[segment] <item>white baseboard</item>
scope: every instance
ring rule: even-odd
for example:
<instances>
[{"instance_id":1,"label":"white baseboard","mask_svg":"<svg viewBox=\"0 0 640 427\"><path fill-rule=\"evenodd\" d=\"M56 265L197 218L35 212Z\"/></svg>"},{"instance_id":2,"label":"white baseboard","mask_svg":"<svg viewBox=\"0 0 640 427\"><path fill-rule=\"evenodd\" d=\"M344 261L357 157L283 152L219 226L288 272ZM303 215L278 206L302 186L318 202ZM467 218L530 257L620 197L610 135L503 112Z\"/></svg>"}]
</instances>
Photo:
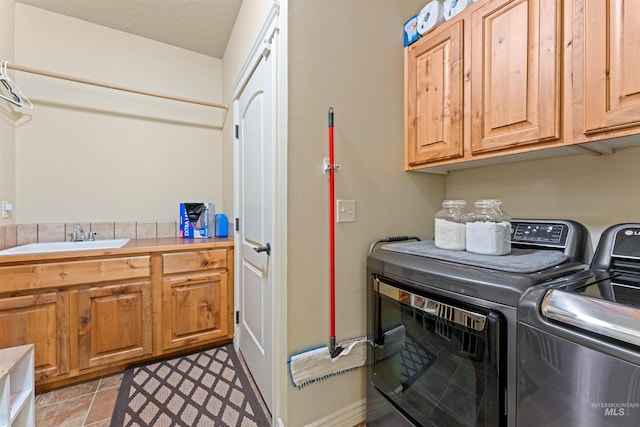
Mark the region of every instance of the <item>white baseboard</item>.
<instances>
[{"instance_id":1,"label":"white baseboard","mask_svg":"<svg viewBox=\"0 0 640 427\"><path fill-rule=\"evenodd\" d=\"M363 399L359 401L347 406L336 412L328 416L307 425L306 427L352 427L366 420L366 400Z\"/></svg>"}]
</instances>

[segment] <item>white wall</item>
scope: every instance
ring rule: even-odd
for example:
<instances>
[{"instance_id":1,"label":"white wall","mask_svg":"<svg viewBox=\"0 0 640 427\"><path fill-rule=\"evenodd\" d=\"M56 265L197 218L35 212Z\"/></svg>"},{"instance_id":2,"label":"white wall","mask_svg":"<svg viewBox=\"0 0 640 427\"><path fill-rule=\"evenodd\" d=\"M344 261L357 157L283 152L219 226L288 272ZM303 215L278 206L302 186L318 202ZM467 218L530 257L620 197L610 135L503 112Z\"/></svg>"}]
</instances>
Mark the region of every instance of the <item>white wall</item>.
<instances>
[{"instance_id":1,"label":"white wall","mask_svg":"<svg viewBox=\"0 0 640 427\"><path fill-rule=\"evenodd\" d=\"M446 198L467 199L468 205L473 206L473 201L482 198L502 198L505 211L513 217L554 218L572 219L582 223L591 231L593 245L607 226L623 222L640 222L640 192L637 187L640 180L640 147L621 149L610 155L592 156L587 154L524 162L452 172L446 177Z\"/></svg>"},{"instance_id":2,"label":"white wall","mask_svg":"<svg viewBox=\"0 0 640 427\"><path fill-rule=\"evenodd\" d=\"M357 221L337 226L337 331L339 340L364 335L365 258L370 244L380 237L403 234L433 235L433 218L444 198L473 200L488 197L502 198L507 212L515 217L560 217L578 220L591 228L595 240L608 224L640 220L640 167L640 148L624 149L610 156L580 155L459 171L443 176L403 171L402 25L425 1L365 0L295 0L288 3L289 58L288 319L288 351L292 353L327 343L329 331L328 182L321 170L322 159L327 156L327 108L335 107L336 162L342 165L336 176L336 198L356 200ZM36 105L29 118L9 119L0 106L0 199L16 199L18 223L69 221L173 219L179 200L212 200L231 217L233 206L233 156L232 115L210 109L91 87L16 72L16 80ZM15 63L132 87L231 104L231 86L272 3L268 0L245 0L222 61L20 4L15 6ZM360 370L296 390L285 377L276 379L286 388L287 408L281 419L289 426L300 426L324 418L364 398L364 371ZM0 0L0 58L13 60L13 0ZM13 168L15 122L15 172Z\"/></svg>"},{"instance_id":3,"label":"white wall","mask_svg":"<svg viewBox=\"0 0 640 427\"><path fill-rule=\"evenodd\" d=\"M20 119L18 114L19 108L14 107L4 100L0 100L0 200L13 202L15 198L15 122ZM14 7L15 5L13 0L4 0L0 2L0 59L7 61L13 62L14 58ZM13 215L7 219L0 218L0 225L16 223ZM4 236L0 236L0 242L4 241ZM11 71L9 75L14 75Z\"/></svg>"},{"instance_id":4,"label":"white wall","mask_svg":"<svg viewBox=\"0 0 640 427\"><path fill-rule=\"evenodd\" d=\"M207 201L216 203L218 211L224 209L222 198L222 126L224 115L222 110L101 88L22 72L17 72L16 81L35 105L28 118L16 129L16 222L21 223L94 221L167 220L177 219L179 201ZM153 41L21 4L16 4L15 31L15 62L21 65L113 84L213 102L222 102L222 61Z\"/></svg>"},{"instance_id":5,"label":"white wall","mask_svg":"<svg viewBox=\"0 0 640 427\"><path fill-rule=\"evenodd\" d=\"M336 176L336 198L356 200L356 222L336 224L336 329L338 341L365 335L365 259L370 245L377 239L393 235L417 234L426 239L433 235L433 216L440 208L444 193L444 177L403 172L403 56L402 39L404 22L424 5L424 1L366 0L295 1L289 1L289 57L288 268L288 344L290 353L329 343L329 180L322 174L322 159L328 155L327 109L332 105L335 110L335 160L341 167ZM288 386L288 410L286 426L301 426L339 412L365 396L364 369L313 384L301 390Z\"/></svg>"}]
</instances>

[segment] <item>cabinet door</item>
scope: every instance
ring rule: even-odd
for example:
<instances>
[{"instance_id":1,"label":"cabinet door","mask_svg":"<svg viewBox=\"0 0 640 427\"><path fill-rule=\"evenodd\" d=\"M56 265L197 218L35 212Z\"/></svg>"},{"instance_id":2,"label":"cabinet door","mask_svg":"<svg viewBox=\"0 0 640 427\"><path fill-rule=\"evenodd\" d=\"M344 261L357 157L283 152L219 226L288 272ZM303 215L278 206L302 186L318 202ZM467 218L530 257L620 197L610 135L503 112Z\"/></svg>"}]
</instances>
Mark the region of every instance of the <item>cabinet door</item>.
<instances>
[{"instance_id":1,"label":"cabinet door","mask_svg":"<svg viewBox=\"0 0 640 427\"><path fill-rule=\"evenodd\" d=\"M226 272L208 273L193 274L188 276L166 277L163 281L163 348L168 349L203 343L213 339L227 337L229 332L229 314L231 309L228 305L228 281Z\"/></svg>"},{"instance_id":2,"label":"cabinet door","mask_svg":"<svg viewBox=\"0 0 640 427\"><path fill-rule=\"evenodd\" d=\"M581 96L584 100L584 123L578 123L584 127L577 130L577 134L591 135L611 130L621 129L633 126L640 126L640 24L640 0L581 0L574 2L574 11L578 19L574 31L576 36L583 35L583 46L574 47L574 73L579 73L584 70L582 90Z\"/></svg>"},{"instance_id":3,"label":"cabinet door","mask_svg":"<svg viewBox=\"0 0 640 427\"><path fill-rule=\"evenodd\" d=\"M561 7L557 0L493 0L473 12L471 18L471 108L472 122L471 149L474 154L497 150L520 147L535 143L560 140L560 80L561 76L559 52Z\"/></svg>"},{"instance_id":4,"label":"cabinet door","mask_svg":"<svg viewBox=\"0 0 640 427\"><path fill-rule=\"evenodd\" d=\"M423 38L406 49L405 54L405 83L405 139L406 164L410 167L432 161L457 158L463 156L463 67L463 21L459 21L443 30Z\"/></svg>"},{"instance_id":5,"label":"cabinet door","mask_svg":"<svg viewBox=\"0 0 640 427\"><path fill-rule=\"evenodd\" d=\"M35 377L36 381L68 373L69 369L69 341L68 330L69 326L68 309L68 295L64 293L50 292L43 294L0 299L0 348L5 348L28 344L34 344L34 357Z\"/></svg>"},{"instance_id":6,"label":"cabinet door","mask_svg":"<svg viewBox=\"0 0 640 427\"><path fill-rule=\"evenodd\" d=\"M98 366L151 354L152 350L152 307L151 284L149 281L121 284L78 290L78 364L80 369Z\"/></svg>"}]
</instances>

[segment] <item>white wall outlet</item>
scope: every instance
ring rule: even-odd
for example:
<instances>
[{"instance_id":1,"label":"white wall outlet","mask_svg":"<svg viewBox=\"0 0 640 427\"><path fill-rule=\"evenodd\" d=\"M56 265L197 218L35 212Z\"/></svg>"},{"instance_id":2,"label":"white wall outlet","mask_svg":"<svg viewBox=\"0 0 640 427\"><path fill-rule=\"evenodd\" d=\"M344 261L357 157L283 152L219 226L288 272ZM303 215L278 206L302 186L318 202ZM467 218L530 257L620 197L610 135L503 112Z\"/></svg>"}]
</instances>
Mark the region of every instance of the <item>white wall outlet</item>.
<instances>
[{"instance_id":1,"label":"white wall outlet","mask_svg":"<svg viewBox=\"0 0 640 427\"><path fill-rule=\"evenodd\" d=\"M337 200L337 208L336 206L337 214L337 223L348 222L355 222L356 218L355 200Z\"/></svg>"},{"instance_id":2,"label":"white wall outlet","mask_svg":"<svg viewBox=\"0 0 640 427\"><path fill-rule=\"evenodd\" d=\"M1 217L4 218L9 218L10 216L10 212L12 212L14 207L10 202L6 201L2 201L1 204Z\"/></svg>"}]
</instances>

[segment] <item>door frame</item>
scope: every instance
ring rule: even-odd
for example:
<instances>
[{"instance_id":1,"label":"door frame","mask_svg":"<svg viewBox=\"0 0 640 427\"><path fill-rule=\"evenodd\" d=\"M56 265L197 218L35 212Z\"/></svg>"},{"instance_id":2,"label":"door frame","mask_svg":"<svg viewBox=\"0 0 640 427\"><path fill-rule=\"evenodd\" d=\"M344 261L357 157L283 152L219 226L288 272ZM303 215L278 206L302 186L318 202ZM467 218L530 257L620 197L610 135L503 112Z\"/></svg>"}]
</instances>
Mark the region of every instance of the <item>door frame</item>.
<instances>
[{"instance_id":1,"label":"door frame","mask_svg":"<svg viewBox=\"0 0 640 427\"><path fill-rule=\"evenodd\" d=\"M272 343L273 355L272 367L273 379L272 388L274 425L284 426L287 410L286 388L288 384L286 363L287 357L287 274L287 142L288 105L287 100L288 87L287 24L287 0L274 1L232 85L233 115L232 125L234 128L239 118L238 99L265 52L272 49L272 45L276 43L276 73L274 92L276 109L274 113L275 137L275 162L274 167L275 181L273 211L273 245L275 249L272 255L273 293ZM233 142L233 171L234 218L239 218L239 152L238 141L234 131ZM234 274L234 312L239 310L240 274ZM233 342L235 349L239 350L239 329L236 324ZM240 271L240 256L234 256L234 271ZM240 247L239 235L234 232L234 247Z\"/></svg>"}]
</instances>

